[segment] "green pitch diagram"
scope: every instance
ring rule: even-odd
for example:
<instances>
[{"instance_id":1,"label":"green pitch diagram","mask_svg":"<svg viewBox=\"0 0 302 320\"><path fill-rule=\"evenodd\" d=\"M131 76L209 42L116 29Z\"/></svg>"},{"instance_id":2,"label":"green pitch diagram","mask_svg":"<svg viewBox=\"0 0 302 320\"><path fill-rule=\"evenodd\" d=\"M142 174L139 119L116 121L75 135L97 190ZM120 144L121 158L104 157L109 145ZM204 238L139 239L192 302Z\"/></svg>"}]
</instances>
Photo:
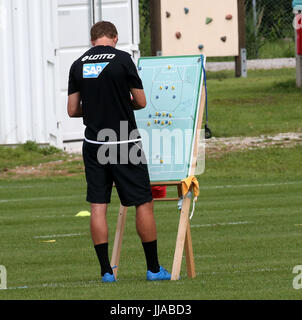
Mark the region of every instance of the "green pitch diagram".
<instances>
[{"instance_id":1,"label":"green pitch diagram","mask_svg":"<svg viewBox=\"0 0 302 320\"><path fill-rule=\"evenodd\" d=\"M148 163L151 181L174 181L186 178L190 173L190 168L192 164L194 142L196 137L197 119L199 112L203 82L203 72L205 64L205 58L202 54L192 56L159 57L143 58L140 59L138 65L139 74L142 79L147 100L147 105L145 109L136 112L136 120L143 140L143 144Z\"/></svg>"}]
</instances>

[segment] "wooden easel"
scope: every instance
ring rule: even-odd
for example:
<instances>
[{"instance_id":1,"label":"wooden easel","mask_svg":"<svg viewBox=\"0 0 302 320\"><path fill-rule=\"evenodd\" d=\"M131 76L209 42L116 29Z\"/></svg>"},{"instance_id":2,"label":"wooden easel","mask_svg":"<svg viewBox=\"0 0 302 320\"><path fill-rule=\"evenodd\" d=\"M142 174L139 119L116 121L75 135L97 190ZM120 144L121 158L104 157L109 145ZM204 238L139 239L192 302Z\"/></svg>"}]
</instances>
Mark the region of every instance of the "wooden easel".
<instances>
[{"instance_id":1,"label":"wooden easel","mask_svg":"<svg viewBox=\"0 0 302 320\"><path fill-rule=\"evenodd\" d=\"M176 245L172 269L171 280L178 280L180 275L183 253L185 248L187 271L188 278L195 278L196 276L192 241L189 214L191 202L191 198L187 194L183 194L181 181L169 181L165 182L152 182L150 186L177 186L178 196L177 198L173 198L153 199L157 202L162 201L178 201L183 196L183 201L180 215ZM121 205L119 213L111 262L111 267L119 266L119 263L123 236L127 213L128 208ZM197 130L201 130L205 105L205 88L203 87L197 123ZM190 174L194 175L197 163L197 159L199 140L200 136L196 135L195 140L193 154L193 159ZM113 271L116 279L117 278L118 268L115 268Z\"/></svg>"}]
</instances>

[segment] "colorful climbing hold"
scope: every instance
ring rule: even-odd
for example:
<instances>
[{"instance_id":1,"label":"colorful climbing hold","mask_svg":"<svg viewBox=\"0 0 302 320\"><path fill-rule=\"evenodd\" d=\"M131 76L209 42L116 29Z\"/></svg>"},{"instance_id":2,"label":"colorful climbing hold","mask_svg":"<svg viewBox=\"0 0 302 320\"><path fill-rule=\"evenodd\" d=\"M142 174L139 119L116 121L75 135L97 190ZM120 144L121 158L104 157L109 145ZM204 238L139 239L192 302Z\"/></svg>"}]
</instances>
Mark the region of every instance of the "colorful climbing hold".
<instances>
[{"instance_id":1,"label":"colorful climbing hold","mask_svg":"<svg viewBox=\"0 0 302 320\"><path fill-rule=\"evenodd\" d=\"M221 37L221 41L226 42L227 38L228 37L225 36Z\"/></svg>"},{"instance_id":2,"label":"colorful climbing hold","mask_svg":"<svg viewBox=\"0 0 302 320\"><path fill-rule=\"evenodd\" d=\"M206 23L207 25L211 23L213 20L213 18L207 17L206 19Z\"/></svg>"},{"instance_id":3,"label":"colorful climbing hold","mask_svg":"<svg viewBox=\"0 0 302 320\"><path fill-rule=\"evenodd\" d=\"M198 47L199 50L202 50L204 47L204 45L200 44Z\"/></svg>"},{"instance_id":4,"label":"colorful climbing hold","mask_svg":"<svg viewBox=\"0 0 302 320\"><path fill-rule=\"evenodd\" d=\"M168 19L171 15L171 13L170 12L166 11L166 16Z\"/></svg>"},{"instance_id":5,"label":"colorful climbing hold","mask_svg":"<svg viewBox=\"0 0 302 320\"><path fill-rule=\"evenodd\" d=\"M228 14L227 16L226 14L226 20L232 20L233 17L232 14Z\"/></svg>"},{"instance_id":6,"label":"colorful climbing hold","mask_svg":"<svg viewBox=\"0 0 302 320\"><path fill-rule=\"evenodd\" d=\"M175 90L175 86L172 86L172 90Z\"/></svg>"},{"instance_id":7,"label":"colorful climbing hold","mask_svg":"<svg viewBox=\"0 0 302 320\"><path fill-rule=\"evenodd\" d=\"M189 8L184 8L185 15L186 14L190 13L189 12Z\"/></svg>"},{"instance_id":8,"label":"colorful climbing hold","mask_svg":"<svg viewBox=\"0 0 302 320\"><path fill-rule=\"evenodd\" d=\"M181 32L176 32L175 36L176 36L177 39L180 39L182 35Z\"/></svg>"}]
</instances>

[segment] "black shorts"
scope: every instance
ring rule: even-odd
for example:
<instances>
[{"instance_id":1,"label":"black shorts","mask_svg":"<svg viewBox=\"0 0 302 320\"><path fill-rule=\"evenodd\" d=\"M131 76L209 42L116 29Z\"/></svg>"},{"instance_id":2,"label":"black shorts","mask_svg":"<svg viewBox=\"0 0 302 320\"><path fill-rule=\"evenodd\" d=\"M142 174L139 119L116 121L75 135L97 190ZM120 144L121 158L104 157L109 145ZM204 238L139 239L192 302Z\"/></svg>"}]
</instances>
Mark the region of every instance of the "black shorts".
<instances>
[{"instance_id":1,"label":"black shorts","mask_svg":"<svg viewBox=\"0 0 302 320\"><path fill-rule=\"evenodd\" d=\"M85 166L86 179L87 183L87 201L91 203L104 204L110 203L113 184L114 182L122 205L126 207L137 206L150 202L153 200L148 169L147 164L142 163L134 164L128 161L128 164L120 164L120 160L122 156L125 158L125 145L123 147L123 152L120 146L122 145L116 145L117 153L117 163L100 164L100 153L98 154L100 146L84 141L83 146L83 158ZM137 143L129 143L127 149L137 146L139 152L143 152L141 142ZM129 160L129 152L126 156Z\"/></svg>"}]
</instances>

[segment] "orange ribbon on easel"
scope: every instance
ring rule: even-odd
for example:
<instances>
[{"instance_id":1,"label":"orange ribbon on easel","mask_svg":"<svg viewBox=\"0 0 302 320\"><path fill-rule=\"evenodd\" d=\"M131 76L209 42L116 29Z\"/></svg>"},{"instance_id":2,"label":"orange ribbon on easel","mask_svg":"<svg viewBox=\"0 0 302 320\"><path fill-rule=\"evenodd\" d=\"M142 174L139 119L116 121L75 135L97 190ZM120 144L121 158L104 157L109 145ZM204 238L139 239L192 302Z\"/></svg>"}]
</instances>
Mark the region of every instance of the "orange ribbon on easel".
<instances>
[{"instance_id":1,"label":"orange ribbon on easel","mask_svg":"<svg viewBox=\"0 0 302 320\"><path fill-rule=\"evenodd\" d=\"M191 211L190 220L191 220L194 214L195 209L195 205L197 201L198 197L200 193L199 187L199 183L196 177L194 176L190 176L187 178L182 180L182 189L183 197L187 196L191 198L192 195L190 190L191 188L192 187L194 195L192 213ZM183 199L184 198L180 199L178 206L181 208Z\"/></svg>"},{"instance_id":2,"label":"orange ribbon on easel","mask_svg":"<svg viewBox=\"0 0 302 320\"><path fill-rule=\"evenodd\" d=\"M191 185L193 188L193 192L196 198L197 197L198 197L200 192L199 191L199 183L196 177L194 176L190 176L187 178L182 180L182 191L183 195L185 195L190 191Z\"/></svg>"}]
</instances>

